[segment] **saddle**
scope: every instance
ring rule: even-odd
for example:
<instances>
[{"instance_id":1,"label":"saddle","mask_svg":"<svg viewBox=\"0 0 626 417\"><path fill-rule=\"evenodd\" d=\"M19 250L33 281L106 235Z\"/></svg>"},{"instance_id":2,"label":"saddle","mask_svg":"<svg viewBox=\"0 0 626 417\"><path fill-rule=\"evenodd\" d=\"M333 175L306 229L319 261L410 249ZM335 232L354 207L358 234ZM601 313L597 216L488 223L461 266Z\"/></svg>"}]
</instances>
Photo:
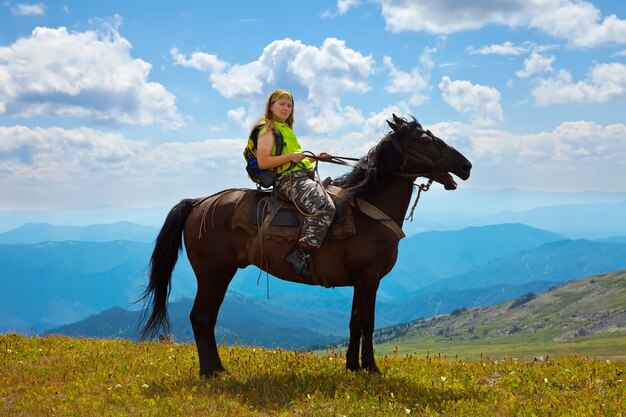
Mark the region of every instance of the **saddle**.
<instances>
[{"instance_id":1,"label":"saddle","mask_svg":"<svg viewBox=\"0 0 626 417\"><path fill-rule=\"evenodd\" d=\"M239 200L236 204L235 212L232 219L232 228L240 228L253 235L257 235L268 215L273 214L272 191L249 190ZM298 237L305 216L287 199L279 193L278 203L278 210L263 231L263 238L278 241L295 241ZM326 190L335 204L335 216L325 239L342 239L356 234L356 229L352 211L353 209L349 202L344 201L340 198L341 188L326 184Z\"/></svg>"}]
</instances>

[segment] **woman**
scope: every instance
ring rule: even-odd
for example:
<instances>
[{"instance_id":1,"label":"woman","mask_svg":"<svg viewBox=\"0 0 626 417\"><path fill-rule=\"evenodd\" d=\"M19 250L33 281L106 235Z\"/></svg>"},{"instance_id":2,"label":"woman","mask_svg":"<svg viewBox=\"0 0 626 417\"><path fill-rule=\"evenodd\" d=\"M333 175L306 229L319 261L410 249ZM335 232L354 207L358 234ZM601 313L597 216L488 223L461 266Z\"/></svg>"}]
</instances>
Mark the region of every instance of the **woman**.
<instances>
[{"instance_id":1,"label":"woman","mask_svg":"<svg viewBox=\"0 0 626 417\"><path fill-rule=\"evenodd\" d=\"M286 90L276 90L269 96L266 105L264 115L254 126L264 125L259 134L257 145L257 158L259 169L274 169L277 173L275 187L308 215L305 218L297 244L285 259L298 275L306 279L310 279L311 275L308 261L312 253L321 246L333 219L335 211L335 206L320 183L314 181L314 174L312 170L312 162L302 154L302 149L292 129L294 120L294 104L292 95ZM284 147L281 155L275 155L275 130L282 134L284 141ZM330 158L329 154L324 152L317 155L318 159Z\"/></svg>"}]
</instances>

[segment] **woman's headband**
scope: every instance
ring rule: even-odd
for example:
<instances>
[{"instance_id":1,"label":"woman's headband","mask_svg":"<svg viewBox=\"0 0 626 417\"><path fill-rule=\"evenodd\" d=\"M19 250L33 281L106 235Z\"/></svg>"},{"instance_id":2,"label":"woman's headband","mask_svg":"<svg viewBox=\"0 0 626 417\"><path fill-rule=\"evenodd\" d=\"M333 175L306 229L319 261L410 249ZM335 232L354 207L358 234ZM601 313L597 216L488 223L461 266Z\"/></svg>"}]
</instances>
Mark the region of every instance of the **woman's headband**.
<instances>
[{"instance_id":1,"label":"woman's headband","mask_svg":"<svg viewBox=\"0 0 626 417\"><path fill-rule=\"evenodd\" d=\"M282 89L273 92L271 98L271 103L273 103L278 100L284 98L289 98L293 102L293 98L290 92L286 90Z\"/></svg>"}]
</instances>

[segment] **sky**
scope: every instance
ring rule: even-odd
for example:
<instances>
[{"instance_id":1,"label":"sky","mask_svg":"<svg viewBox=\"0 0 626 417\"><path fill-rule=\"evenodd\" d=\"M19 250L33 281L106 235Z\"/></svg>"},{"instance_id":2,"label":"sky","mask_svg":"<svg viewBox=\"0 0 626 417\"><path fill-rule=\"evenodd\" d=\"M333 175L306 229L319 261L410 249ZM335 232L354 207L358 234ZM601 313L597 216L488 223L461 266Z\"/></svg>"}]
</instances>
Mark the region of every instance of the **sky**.
<instances>
[{"instance_id":1,"label":"sky","mask_svg":"<svg viewBox=\"0 0 626 417\"><path fill-rule=\"evenodd\" d=\"M295 98L295 131L305 150L354 157L363 156L389 131L385 121L395 114L417 120L471 160L474 167L471 179L459 186L484 190L515 189L566 192L597 191L626 192L626 2L622 0L457 0L219 1L156 2L111 0L106 2L66 1L23 2L0 0L0 210L23 210L104 205L136 207L171 206L182 198L205 196L230 187L253 187L245 174L242 153L250 127L261 114L267 96L277 87L291 90ZM334 166L320 166L322 177L344 172Z\"/></svg>"}]
</instances>

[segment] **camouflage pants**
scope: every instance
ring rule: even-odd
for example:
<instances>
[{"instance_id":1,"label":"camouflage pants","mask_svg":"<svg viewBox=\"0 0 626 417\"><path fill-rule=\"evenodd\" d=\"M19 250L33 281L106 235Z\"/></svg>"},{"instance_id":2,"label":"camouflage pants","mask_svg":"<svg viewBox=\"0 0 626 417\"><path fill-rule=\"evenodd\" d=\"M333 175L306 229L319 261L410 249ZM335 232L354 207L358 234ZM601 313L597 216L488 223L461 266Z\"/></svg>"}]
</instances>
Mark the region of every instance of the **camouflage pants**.
<instances>
[{"instance_id":1,"label":"camouflage pants","mask_svg":"<svg viewBox=\"0 0 626 417\"><path fill-rule=\"evenodd\" d=\"M296 171L296 172L278 177L276 181L276 185L279 191L284 194L287 198L295 202L301 210L310 215L305 218L298 241L319 248L323 241L334 217L335 211L334 203L320 184L311 179L306 171Z\"/></svg>"}]
</instances>

